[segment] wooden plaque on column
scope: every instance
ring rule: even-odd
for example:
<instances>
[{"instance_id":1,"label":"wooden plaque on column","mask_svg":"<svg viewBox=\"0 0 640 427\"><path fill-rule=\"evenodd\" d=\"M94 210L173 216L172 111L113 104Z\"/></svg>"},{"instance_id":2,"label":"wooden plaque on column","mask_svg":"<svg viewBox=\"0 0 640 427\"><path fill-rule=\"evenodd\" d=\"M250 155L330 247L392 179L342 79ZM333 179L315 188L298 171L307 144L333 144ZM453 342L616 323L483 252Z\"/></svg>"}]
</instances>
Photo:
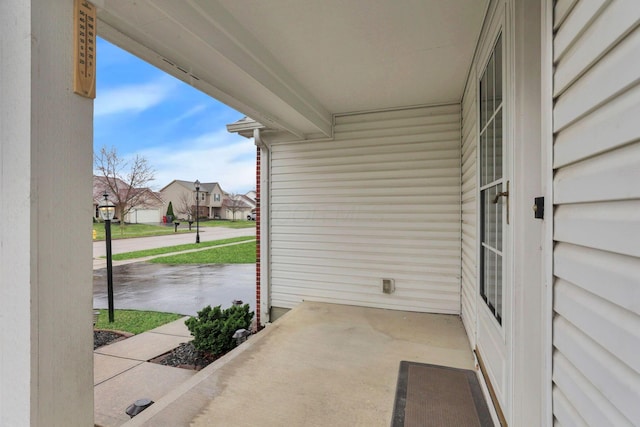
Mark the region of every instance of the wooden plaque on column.
<instances>
[{"instance_id":1,"label":"wooden plaque on column","mask_svg":"<svg viewBox=\"0 0 640 427\"><path fill-rule=\"evenodd\" d=\"M74 0L74 67L73 88L75 93L90 98L95 98L96 69L96 27L97 23L95 6L89 2L84 0Z\"/></svg>"}]
</instances>

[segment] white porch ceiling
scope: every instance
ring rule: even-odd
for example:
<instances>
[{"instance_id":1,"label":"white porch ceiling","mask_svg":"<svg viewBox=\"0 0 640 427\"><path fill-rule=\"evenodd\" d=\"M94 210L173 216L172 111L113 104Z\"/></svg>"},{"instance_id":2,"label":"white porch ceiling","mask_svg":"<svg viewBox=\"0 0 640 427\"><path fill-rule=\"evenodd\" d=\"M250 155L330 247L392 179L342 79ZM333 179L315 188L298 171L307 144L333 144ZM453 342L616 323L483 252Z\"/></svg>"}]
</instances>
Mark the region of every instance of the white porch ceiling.
<instances>
[{"instance_id":1,"label":"white porch ceiling","mask_svg":"<svg viewBox=\"0 0 640 427\"><path fill-rule=\"evenodd\" d=\"M98 31L101 36L198 88L269 127L284 129L300 137L331 134L333 114L420 105L458 102L461 98L488 0L183 0L97 0L99 21Z\"/></svg>"}]
</instances>

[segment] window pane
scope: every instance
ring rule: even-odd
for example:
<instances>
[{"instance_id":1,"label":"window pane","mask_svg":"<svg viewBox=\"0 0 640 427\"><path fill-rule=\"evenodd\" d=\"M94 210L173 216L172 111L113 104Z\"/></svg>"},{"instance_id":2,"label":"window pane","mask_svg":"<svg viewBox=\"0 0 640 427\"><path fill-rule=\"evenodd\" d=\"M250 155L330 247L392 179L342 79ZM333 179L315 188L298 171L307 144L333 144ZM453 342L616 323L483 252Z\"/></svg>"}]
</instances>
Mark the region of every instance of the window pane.
<instances>
[{"instance_id":1,"label":"window pane","mask_svg":"<svg viewBox=\"0 0 640 427\"><path fill-rule=\"evenodd\" d=\"M486 266L485 258L486 254L486 250L481 244L480 251L480 272L481 270L480 277L480 295L485 298L486 298L486 282L485 278Z\"/></svg>"},{"instance_id":2,"label":"window pane","mask_svg":"<svg viewBox=\"0 0 640 427\"><path fill-rule=\"evenodd\" d=\"M496 206L493 201L497 193L497 186L492 186L489 191L490 198L488 200L487 207L489 212L490 230L490 234L487 235L488 245L495 249L496 247Z\"/></svg>"},{"instance_id":3,"label":"window pane","mask_svg":"<svg viewBox=\"0 0 640 427\"><path fill-rule=\"evenodd\" d=\"M502 153L503 149L502 142L502 122L501 118L502 114L501 108L495 115L493 121L493 137L494 143L493 147L494 149L493 153L494 181L500 180L502 177ZM500 116L500 119L497 117Z\"/></svg>"},{"instance_id":4,"label":"window pane","mask_svg":"<svg viewBox=\"0 0 640 427\"><path fill-rule=\"evenodd\" d=\"M502 300L503 294L502 271L502 256L496 256L496 262L495 266L496 270L495 291L496 289L495 302L496 316L500 322L502 315Z\"/></svg>"},{"instance_id":5,"label":"window pane","mask_svg":"<svg viewBox=\"0 0 640 427\"><path fill-rule=\"evenodd\" d=\"M496 254L488 249L487 251L486 260L487 264L486 265L487 289L487 298L491 308L495 310L496 281L495 272L496 258Z\"/></svg>"},{"instance_id":6,"label":"window pane","mask_svg":"<svg viewBox=\"0 0 640 427\"><path fill-rule=\"evenodd\" d=\"M502 215L503 209L503 205L505 201L503 197L501 197L497 204L493 204L495 225L494 229L495 231L495 235L494 246L498 251L502 252L502 230L503 220ZM500 184L494 188L496 188L496 195L500 190Z\"/></svg>"},{"instance_id":7,"label":"window pane","mask_svg":"<svg viewBox=\"0 0 640 427\"><path fill-rule=\"evenodd\" d=\"M493 53L487 65L486 71L487 85L486 89L487 105L487 121L489 121L495 110L494 105L494 99L495 95L494 92L494 56Z\"/></svg>"},{"instance_id":8,"label":"window pane","mask_svg":"<svg viewBox=\"0 0 640 427\"><path fill-rule=\"evenodd\" d=\"M482 221L483 229L481 242L482 242L491 246L490 239L487 238L491 235L491 228L492 228L491 224L490 203L486 203L490 196L489 190L483 190L483 195L482 199L484 199L482 217L483 215Z\"/></svg>"},{"instance_id":9,"label":"window pane","mask_svg":"<svg viewBox=\"0 0 640 427\"><path fill-rule=\"evenodd\" d=\"M487 75L486 69L480 81L480 130L482 130L486 124L487 120Z\"/></svg>"},{"instance_id":10,"label":"window pane","mask_svg":"<svg viewBox=\"0 0 640 427\"><path fill-rule=\"evenodd\" d=\"M485 183L488 184L494 181L495 168L494 149L495 140L494 135L494 125L492 120L488 125L486 129L487 142L486 145L487 155L486 153L487 161L487 166L485 170Z\"/></svg>"},{"instance_id":11,"label":"window pane","mask_svg":"<svg viewBox=\"0 0 640 427\"><path fill-rule=\"evenodd\" d=\"M494 52L495 58L495 79L494 77L495 85L495 103L496 107L502 103L502 37L500 36L497 41Z\"/></svg>"},{"instance_id":12,"label":"window pane","mask_svg":"<svg viewBox=\"0 0 640 427\"><path fill-rule=\"evenodd\" d=\"M491 263L490 259L491 251L484 249L484 257L483 261L484 267L484 272L483 276L485 297L487 301L487 303L491 303L491 289L492 289L490 277Z\"/></svg>"},{"instance_id":13,"label":"window pane","mask_svg":"<svg viewBox=\"0 0 640 427\"><path fill-rule=\"evenodd\" d=\"M481 187L487 184L486 176L487 162L487 136L485 131L480 134L480 181Z\"/></svg>"},{"instance_id":14,"label":"window pane","mask_svg":"<svg viewBox=\"0 0 640 427\"><path fill-rule=\"evenodd\" d=\"M481 222L482 220L481 242L498 251L502 251L502 205L503 201L499 198L498 203L494 204L493 200L502 186L499 184L482 191L482 215Z\"/></svg>"}]
</instances>

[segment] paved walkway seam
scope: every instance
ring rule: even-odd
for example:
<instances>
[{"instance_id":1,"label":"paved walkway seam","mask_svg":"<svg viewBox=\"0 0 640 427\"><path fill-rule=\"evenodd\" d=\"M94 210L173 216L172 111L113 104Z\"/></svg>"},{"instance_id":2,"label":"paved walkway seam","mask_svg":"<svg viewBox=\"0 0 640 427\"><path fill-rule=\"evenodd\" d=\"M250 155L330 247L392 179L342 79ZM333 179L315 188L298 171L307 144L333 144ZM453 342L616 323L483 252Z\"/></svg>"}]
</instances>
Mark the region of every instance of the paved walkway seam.
<instances>
[{"instance_id":1,"label":"paved walkway seam","mask_svg":"<svg viewBox=\"0 0 640 427\"><path fill-rule=\"evenodd\" d=\"M139 361L135 360L140 363L138 363L126 369L99 382L93 385L95 387L108 381L119 376L144 363L148 363L149 362ZM121 358L117 356L109 356L111 357L115 357L120 359L124 359L126 358ZM128 360L133 360L131 359L125 359Z\"/></svg>"}]
</instances>

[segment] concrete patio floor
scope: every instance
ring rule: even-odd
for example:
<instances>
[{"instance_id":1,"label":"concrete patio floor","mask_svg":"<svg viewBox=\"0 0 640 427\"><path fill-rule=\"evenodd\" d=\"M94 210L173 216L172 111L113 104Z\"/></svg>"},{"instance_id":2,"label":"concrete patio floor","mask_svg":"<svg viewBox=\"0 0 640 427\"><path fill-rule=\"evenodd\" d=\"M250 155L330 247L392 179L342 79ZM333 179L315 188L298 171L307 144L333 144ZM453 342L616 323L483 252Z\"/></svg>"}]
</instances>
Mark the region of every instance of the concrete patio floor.
<instances>
[{"instance_id":1,"label":"concrete patio floor","mask_svg":"<svg viewBox=\"0 0 640 427\"><path fill-rule=\"evenodd\" d=\"M230 425L245 426L389 426L392 416L399 363L406 360L474 370L474 359L462 324L458 316L406 312L309 302L304 302L227 355L189 378L125 425L158 427Z\"/></svg>"}]
</instances>

